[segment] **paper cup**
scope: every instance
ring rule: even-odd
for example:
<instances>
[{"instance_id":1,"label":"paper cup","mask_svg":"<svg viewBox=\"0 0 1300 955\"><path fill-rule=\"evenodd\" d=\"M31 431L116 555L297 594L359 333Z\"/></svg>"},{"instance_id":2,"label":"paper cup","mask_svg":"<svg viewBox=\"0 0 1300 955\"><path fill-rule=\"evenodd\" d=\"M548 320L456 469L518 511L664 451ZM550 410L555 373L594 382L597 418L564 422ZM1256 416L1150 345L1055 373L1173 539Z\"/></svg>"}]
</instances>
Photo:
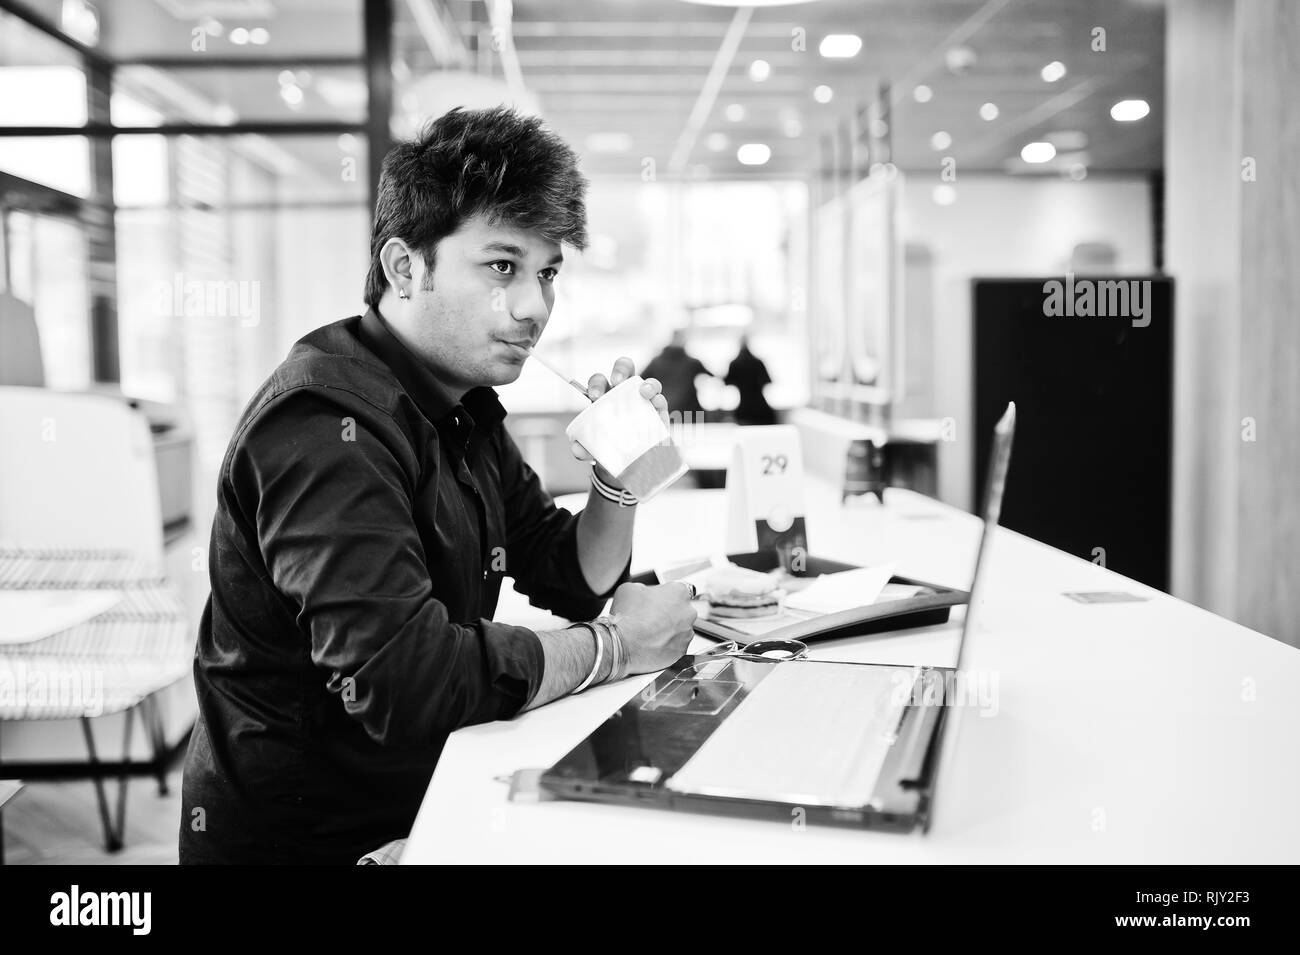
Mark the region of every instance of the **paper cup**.
<instances>
[{"instance_id":1,"label":"paper cup","mask_svg":"<svg viewBox=\"0 0 1300 955\"><path fill-rule=\"evenodd\" d=\"M646 501L682 477L687 471L686 463L656 409L639 392L644 379L633 375L609 390L575 417L566 429L568 439L578 441L606 471L610 473L640 501Z\"/></svg>"}]
</instances>

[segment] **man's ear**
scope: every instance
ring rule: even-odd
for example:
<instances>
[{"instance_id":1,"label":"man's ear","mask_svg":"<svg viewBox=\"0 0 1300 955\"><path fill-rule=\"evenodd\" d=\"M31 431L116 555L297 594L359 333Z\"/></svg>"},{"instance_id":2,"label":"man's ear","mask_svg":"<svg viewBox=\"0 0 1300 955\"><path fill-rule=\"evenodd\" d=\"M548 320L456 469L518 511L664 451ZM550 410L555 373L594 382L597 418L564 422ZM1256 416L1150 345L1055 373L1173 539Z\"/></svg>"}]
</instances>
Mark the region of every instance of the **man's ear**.
<instances>
[{"instance_id":1,"label":"man's ear","mask_svg":"<svg viewBox=\"0 0 1300 955\"><path fill-rule=\"evenodd\" d=\"M410 291L415 287L412 269L414 254L402 239L394 237L387 240L381 249L380 260L387 282L394 290L403 289Z\"/></svg>"}]
</instances>

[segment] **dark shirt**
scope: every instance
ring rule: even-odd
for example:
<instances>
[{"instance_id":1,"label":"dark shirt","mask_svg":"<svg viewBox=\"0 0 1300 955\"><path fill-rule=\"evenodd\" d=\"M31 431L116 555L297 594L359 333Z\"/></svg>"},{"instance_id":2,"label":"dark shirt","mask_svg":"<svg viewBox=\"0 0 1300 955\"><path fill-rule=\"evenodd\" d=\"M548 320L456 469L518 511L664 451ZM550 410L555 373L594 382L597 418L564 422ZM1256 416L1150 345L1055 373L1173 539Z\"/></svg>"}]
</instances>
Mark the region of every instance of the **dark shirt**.
<instances>
[{"instance_id":1,"label":"dark shirt","mask_svg":"<svg viewBox=\"0 0 1300 955\"><path fill-rule=\"evenodd\" d=\"M502 424L505 412L492 388L473 388L457 403L373 311L325 326L303 337L255 395L237 425L221 468L209 559L212 590L200 624L194 671L199 711L184 770L180 861L354 863L360 855L409 832L448 734L460 727L514 716L535 696L543 676L543 650L530 629L492 622L503 576L510 575L531 603L573 620L598 616L607 595L593 594L582 573L577 555L577 516L555 506Z\"/></svg>"},{"instance_id":2,"label":"dark shirt","mask_svg":"<svg viewBox=\"0 0 1300 955\"><path fill-rule=\"evenodd\" d=\"M723 382L739 390L739 401L734 413L737 423L744 425L766 425L775 423L775 412L767 402L763 388L772 381L764 362L747 349L741 349L731 362Z\"/></svg>"},{"instance_id":3,"label":"dark shirt","mask_svg":"<svg viewBox=\"0 0 1300 955\"><path fill-rule=\"evenodd\" d=\"M703 410L698 397L695 381L698 376L710 374L708 368L700 361L686 352L682 346L668 345L646 365L641 374L643 378L654 378L659 381L670 412L699 412Z\"/></svg>"}]
</instances>

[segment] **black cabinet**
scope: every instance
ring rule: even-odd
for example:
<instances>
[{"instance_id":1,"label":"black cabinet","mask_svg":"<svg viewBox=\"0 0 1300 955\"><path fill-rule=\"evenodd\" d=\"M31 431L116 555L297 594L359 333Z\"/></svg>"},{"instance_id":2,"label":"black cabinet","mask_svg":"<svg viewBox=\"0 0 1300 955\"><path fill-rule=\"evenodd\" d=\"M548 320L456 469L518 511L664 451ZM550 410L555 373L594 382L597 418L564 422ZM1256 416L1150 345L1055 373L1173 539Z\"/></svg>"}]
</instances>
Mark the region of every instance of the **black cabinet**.
<instances>
[{"instance_id":1,"label":"black cabinet","mask_svg":"<svg viewBox=\"0 0 1300 955\"><path fill-rule=\"evenodd\" d=\"M1170 278L1114 276L1073 276L1010 280L980 279L973 282L973 364L975 435L974 500L981 500L987 467L988 437L1008 400L1017 403L1017 432L1001 523L1007 527L1152 586L1168 590L1171 504L1173 288Z\"/></svg>"}]
</instances>

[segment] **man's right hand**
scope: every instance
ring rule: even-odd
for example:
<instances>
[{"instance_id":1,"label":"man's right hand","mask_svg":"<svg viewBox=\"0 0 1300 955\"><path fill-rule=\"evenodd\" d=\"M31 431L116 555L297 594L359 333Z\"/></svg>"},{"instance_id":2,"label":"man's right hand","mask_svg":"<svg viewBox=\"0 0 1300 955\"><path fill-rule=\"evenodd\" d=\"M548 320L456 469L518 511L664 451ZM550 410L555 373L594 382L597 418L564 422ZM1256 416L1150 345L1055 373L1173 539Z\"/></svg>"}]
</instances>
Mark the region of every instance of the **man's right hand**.
<instances>
[{"instance_id":1,"label":"man's right hand","mask_svg":"<svg viewBox=\"0 0 1300 955\"><path fill-rule=\"evenodd\" d=\"M673 663L685 653L693 633L693 627L698 615L690 600L691 591L681 583L672 582L653 586L628 582L619 586L614 593L610 612L621 629L629 659L629 674L658 671Z\"/></svg>"}]
</instances>

